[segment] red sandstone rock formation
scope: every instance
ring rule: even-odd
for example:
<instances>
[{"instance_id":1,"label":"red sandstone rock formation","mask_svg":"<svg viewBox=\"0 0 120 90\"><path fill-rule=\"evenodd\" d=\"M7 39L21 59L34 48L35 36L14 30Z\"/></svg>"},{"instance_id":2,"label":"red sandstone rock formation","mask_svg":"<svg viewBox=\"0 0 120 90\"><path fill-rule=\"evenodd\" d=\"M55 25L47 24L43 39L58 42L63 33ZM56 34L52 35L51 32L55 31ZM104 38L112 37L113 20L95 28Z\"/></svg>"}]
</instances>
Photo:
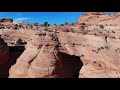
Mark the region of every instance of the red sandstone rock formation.
<instances>
[{"instance_id":1,"label":"red sandstone rock formation","mask_svg":"<svg viewBox=\"0 0 120 90\"><path fill-rule=\"evenodd\" d=\"M10 70L10 76L8 77L13 78L18 78L22 77L27 78L45 78L60 77L60 73L62 69L59 68L61 68L60 63L60 61L57 56L58 52L58 42L57 42L53 40L52 39L51 35L50 33L42 32L43 33L38 33L31 38L31 42L25 47L27 47L25 51L23 53L17 60L16 64L12 66L12 68Z\"/></svg>"},{"instance_id":2,"label":"red sandstone rock formation","mask_svg":"<svg viewBox=\"0 0 120 90\"><path fill-rule=\"evenodd\" d=\"M63 53L66 49L66 53L73 55L80 56L81 59L83 63L82 69L81 67L80 71L79 78L115 78L120 77L120 75L119 71L120 67L119 63L120 63L119 59L120 57L118 53L119 53L120 40L119 39L115 39L113 38L107 37L107 43L106 41L104 37L105 36L98 36L86 34L86 35L79 34L65 33L59 33L59 35L58 36L61 43L65 43ZM63 37L64 36L66 37ZM73 44L75 45L72 45Z\"/></svg>"},{"instance_id":3,"label":"red sandstone rock formation","mask_svg":"<svg viewBox=\"0 0 120 90\"><path fill-rule=\"evenodd\" d=\"M95 25L103 21L109 20L110 19L115 17L112 15L108 15L103 13L105 12L85 12L85 14L81 16L78 20L78 23L82 23L83 22L87 24Z\"/></svg>"},{"instance_id":4,"label":"red sandstone rock formation","mask_svg":"<svg viewBox=\"0 0 120 90\"><path fill-rule=\"evenodd\" d=\"M120 12L119 12L112 14L105 14L102 12L85 12L85 14L84 14L78 19L78 23L83 23L83 22L89 25L101 25L99 24L106 25L120 25L119 21L120 23Z\"/></svg>"},{"instance_id":5,"label":"red sandstone rock formation","mask_svg":"<svg viewBox=\"0 0 120 90\"><path fill-rule=\"evenodd\" d=\"M77 78L79 75L79 71L81 67L82 63L81 61L80 63L80 58L75 56L69 55L71 54L64 53L65 51L64 48L61 47L61 49L59 45L61 45L60 44L56 35L52 32L53 33L47 32L43 32L39 33L36 33L36 34L32 36L31 41L27 44L26 49L23 53L17 60L16 64L12 66L9 72L10 74L9 78ZM64 51L64 52L60 51L63 49Z\"/></svg>"},{"instance_id":6,"label":"red sandstone rock formation","mask_svg":"<svg viewBox=\"0 0 120 90\"><path fill-rule=\"evenodd\" d=\"M120 38L119 34L120 34L119 24L120 18L119 13L114 14L106 15L102 12L92 13L90 12L80 17L79 22L80 23L84 22L92 25L88 27L89 33L85 34L68 32L60 32L57 34L57 38L59 42L53 40L55 39L50 32L46 32L36 33L36 35L33 35L30 42L27 44L26 49L23 53L17 60L16 64L12 66L12 67L9 72L10 74L9 78L21 78L19 77L27 78L31 77L32 78L53 78L51 77L58 78L76 77L83 78L119 78L120 76L120 60L119 62L120 55L119 57L120 51ZM107 24L109 25L104 25L104 29L98 28L100 27L95 25L97 24ZM81 62L78 61L83 61L83 67ZM79 31L79 26L77 28ZM79 75L78 77L78 73L79 71Z\"/></svg>"}]
</instances>

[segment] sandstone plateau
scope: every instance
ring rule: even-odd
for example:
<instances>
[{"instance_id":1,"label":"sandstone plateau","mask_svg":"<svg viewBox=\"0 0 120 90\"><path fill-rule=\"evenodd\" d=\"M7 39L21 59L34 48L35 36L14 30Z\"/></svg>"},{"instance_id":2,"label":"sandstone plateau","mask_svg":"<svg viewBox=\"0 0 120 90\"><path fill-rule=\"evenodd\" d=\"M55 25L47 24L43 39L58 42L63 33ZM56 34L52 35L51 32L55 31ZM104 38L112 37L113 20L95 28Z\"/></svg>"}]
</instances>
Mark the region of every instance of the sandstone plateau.
<instances>
[{"instance_id":1,"label":"sandstone plateau","mask_svg":"<svg viewBox=\"0 0 120 90\"><path fill-rule=\"evenodd\" d=\"M2 46L0 49L0 77L8 76L10 78L119 78L120 76L120 59L119 61L120 55L120 12L117 12L113 14L104 14L104 12L86 12L78 19L77 23L72 24L56 25L51 25L47 28L43 26L39 25L31 24L20 23L15 23L13 22L8 25L11 27L6 26L6 24L2 24L5 28L0 31L1 38L0 41L0 45ZM16 41L20 38L25 42L28 42L24 45L15 45ZM17 28L16 29L16 24L17 24Z\"/></svg>"}]
</instances>

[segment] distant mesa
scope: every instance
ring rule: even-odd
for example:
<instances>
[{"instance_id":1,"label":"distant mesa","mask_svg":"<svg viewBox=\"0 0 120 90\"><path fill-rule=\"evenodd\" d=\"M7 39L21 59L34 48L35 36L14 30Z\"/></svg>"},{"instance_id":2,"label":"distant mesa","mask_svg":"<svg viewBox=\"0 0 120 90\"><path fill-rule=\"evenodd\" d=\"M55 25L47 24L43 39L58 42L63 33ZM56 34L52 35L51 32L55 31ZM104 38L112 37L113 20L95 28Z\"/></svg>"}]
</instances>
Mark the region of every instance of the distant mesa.
<instances>
[{"instance_id":1,"label":"distant mesa","mask_svg":"<svg viewBox=\"0 0 120 90\"><path fill-rule=\"evenodd\" d=\"M100 24L109 25L113 25L113 21L115 25L119 25L119 17L120 19L119 15L120 17L120 12L108 14L106 14L103 12L84 12L84 14L80 16L80 17L77 22L79 23L83 23L83 22L90 25L95 25Z\"/></svg>"},{"instance_id":2,"label":"distant mesa","mask_svg":"<svg viewBox=\"0 0 120 90\"><path fill-rule=\"evenodd\" d=\"M11 23L13 22L13 19L5 18L1 19L0 18L0 22Z\"/></svg>"}]
</instances>

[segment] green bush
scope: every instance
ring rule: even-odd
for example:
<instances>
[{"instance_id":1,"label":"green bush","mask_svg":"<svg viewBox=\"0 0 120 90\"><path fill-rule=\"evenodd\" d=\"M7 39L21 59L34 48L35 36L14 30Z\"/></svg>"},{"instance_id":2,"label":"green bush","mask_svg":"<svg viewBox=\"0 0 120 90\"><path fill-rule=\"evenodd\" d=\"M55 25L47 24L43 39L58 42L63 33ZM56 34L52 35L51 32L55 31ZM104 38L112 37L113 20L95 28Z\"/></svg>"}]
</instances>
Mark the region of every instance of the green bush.
<instances>
[{"instance_id":1,"label":"green bush","mask_svg":"<svg viewBox=\"0 0 120 90\"><path fill-rule=\"evenodd\" d=\"M99 26L101 27L99 28L104 29L104 26L102 25Z\"/></svg>"},{"instance_id":2,"label":"green bush","mask_svg":"<svg viewBox=\"0 0 120 90\"><path fill-rule=\"evenodd\" d=\"M110 47L108 46L103 47L106 49L110 49Z\"/></svg>"},{"instance_id":3,"label":"green bush","mask_svg":"<svg viewBox=\"0 0 120 90\"><path fill-rule=\"evenodd\" d=\"M18 39L16 42L16 45L22 45L23 44L23 40L22 39Z\"/></svg>"},{"instance_id":4,"label":"green bush","mask_svg":"<svg viewBox=\"0 0 120 90\"><path fill-rule=\"evenodd\" d=\"M18 24L15 24L14 27L14 29L18 29Z\"/></svg>"},{"instance_id":5,"label":"green bush","mask_svg":"<svg viewBox=\"0 0 120 90\"><path fill-rule=\"evenodd\" d=\"M65 21L65 25L68 25L70 23L66 22Z\"/></svg>"},{"instance_id":6,"label":"green bush","mask_svg":"<svg viewBox=\"0 0 120 90\"><path fill-rule=\"evenodd\" d=\"M48 24L48 28L50 25L51 24Z\"/></svg>"},{"instance_id":7,"label":"green bush","mask_svg":"<svg viewBox=\"0 0 120 90\"><path fill-rule=\"evenodd\" d=\"M60 24L60 26L64 26L64 24Z\"/></svg>"},{"instance_id":8,"label":"green bush","mask_svg":"<svg viewBox=\"0 0 120 90\"><path fill-rule=\"evenodd\" d=\"M47 27L48 26L48 22L44 22L44 26Z\"/></svg>"},{"instance_id":9,"label":"green bush","mask_svg":"<svg viewBox=\"0 0 120 90\"><path fill-rule=\"evenodd\" d=\"M83 25L83 26L87 24L83 22L83 23L80 24Z\"/></svg>"}]
</instances>

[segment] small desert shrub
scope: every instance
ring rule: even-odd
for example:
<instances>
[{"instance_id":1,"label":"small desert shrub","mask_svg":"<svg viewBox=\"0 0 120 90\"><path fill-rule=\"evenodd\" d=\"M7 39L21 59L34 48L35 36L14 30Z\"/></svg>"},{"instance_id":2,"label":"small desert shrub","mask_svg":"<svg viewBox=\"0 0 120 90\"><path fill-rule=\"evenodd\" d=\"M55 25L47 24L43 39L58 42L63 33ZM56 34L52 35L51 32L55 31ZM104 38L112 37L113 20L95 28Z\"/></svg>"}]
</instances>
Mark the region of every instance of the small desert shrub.
<instances>
[{"instance_id":1,"label":"small desert shrub","mask_svg":"<svg viewBox=\"0 0 120 90\"><path fill-rule=\"evenodd\" d=\"M112 39L116 39L116 37L111 37Z\"/></svg>"},{"instance_id":2,"label":"small desert shrub","mask_svg":"<svg viewBox=\"0 0 120 90\"><path fill-rule=\"evenodd\" d=\"M10 27L7 27L7 29L10 29Z\"/></svg>"},{"instance_id":3,"label":"small desert shrub","mask_svg":"<svg viewBox=\"0 0 120 90\"><path fill-rule=\"evenodd\" d=\"M98 34L94 33L95 36Z\"/></svg>"},{"instance_id":4,"label":"small desert shrub","mask_svg":"<svg viewBox=\"0 0 120 90\"><path fill-rule=\"evenodd\" d=\"M101 47L101 49L104 49L104 47Z\"/></svg>"},{"instance_id":5,"label":"small desert shrub","mask_svg":"<svg viewBox=\"0 0 120 90\"><path fill-rule=\"evenodd\" d=\"M10 44L14 44L16 43L12 43Z\"/></svg>"},{"instance_id":6,"label":"small desert shrub","mask_svg":"<svg viewBox=\"0 0 120 90\"><path fill-rule=\"evenodd\" d=\"M84 57L86 55L81 54L81 57Z\"/></svg>"},{"instance_id":7,"label":"small desert shrub","mask_svg":"<svg viewBox=\"0 0 120 90\"><path fill-rule=\"evenodd\" d=\"M83 25L79 26L83 29L85 29L85 26Z\"/></svg>"},{"instance_id":8,"label":"small desert shrub","mask_svg":"<svg viewBox=\"0 0 120 90\"><path fill-rule=\"evenodd\" d=\"M75 45L75 43L71 44L74 45Z\"/></svg>"},{"instance_id":9,"label":"small desert shrub","mask_svg":"<svg viewBox=\"0 0 120 90\"><path fill-rule=\"evenodd\" d=\"M81 25L85 25L87 24L83 22L82 24L81 22Z\"/></svg>"},{"instance_id":10,"label":"small desert shrub","mask_svg":"<svg viewBox=\"0 0 120 90\"><path fill-rule=\"evenodd\" d=\"M68 25L70 23L66 22L65 21L65 25Z\"/></svg>"},{"instance_id":11,"label":"small desert shrub","mask_svg":"<svg viewBox=\"0 0 120 90\"><path fill-rule=\"evenodd\" d=\"M93 63L98 63L95 61L93 61Z\"/></svg>"},{"instance_id":12,"label":"small desert shrub","mask_svg":"<svg viewBox=\"0 0 120 90\"><path fill-rule=\"evenodd\" d=\"M16 45L22 45L23 44L23 40L21 38L16 41Z\"/></svg>"},{"instance_id":13,"label":"small desert shrub","mask_svg":"<svg viewBox=\"0 0 120 90\"><path fill-rule=\"evenodd\" d=\"M0 27L0 29L5 29L4 25L3 27Z\"/></svg>"},{"instance_id":14,"label":"small desert shrub","mask_svg":"<svg viewBox=\"0 0 120 90\"><path fill-rule=\"evenodd\" d=\"M48 28L50 25L51 24L48 24Z\"/></svg>"},{"instance_id":15,"label":"small desert shrub","mask_svg":"<svg viewBox=\"0 0 120 90\"><path fill-rule=\"evenodd\" d=\"M98 51L102 50L100 49L102 48L98 48Z\"/></svg>"},{"instance_id":16,"label":"small desert shrub","mask_svg":"<svg viewBox=\"0 0 120 90\"><path fill-rule=\"evenodd\" d=\"M82 22L84 23L80 23L80 28L85 29L86 25L86 23Z\"/></svg>"},{"instance_id":17,"label":"small desert shrub","mask_svg":"<svg viewBox=\"0 0 120 90\"><path fill-rule=\"evenodd\" d=\"M25 27L28 28L28 26Z\"/></svg>"},{"instance_id":18,"label":"small desert shrub","mask_svg":"<svg viewBox=\"0 0 120 90\"><path fill-rule=\"evenodd\" d=\"M105 49L110 49L110 47L109 46L105 46Z\"/></svg>"},{"instance_id":19,"label":"small desert shrub","mask_svg":"<svg viewBox=\"0 0 120 90\"><path fill-rule=\"evenodd\" d=\"M66 32L69 32L69 30L67 29L63 30Z\"/></svg>"},{"instance_id":20,"label":"small desert shrub","mask_svg":"<svg viewBox=\"0 0 120 90\"><path fill-rule=\"evenodd\" d=\"M44 26L47 27L48 26L48 22L44 22Z\"/></svg>"},{"instance_id":21,"label":"small desert shrub","mask_svg":"<svg viewBox=\"0 0 120 90\"><path fill-rule=\"evenodd\" d=\"M101 30L99 33L102 34Z\"/></svg>"},{"instance_id":22,"label":"small desert shrub","mask_svg":"<svg viewBox=\"0 0 120 90\"><path fill-rule=\"evenodd\" d=\"M14 27L14 29L18 29L18 24L15 24Z\"/></svg>"},{"instance_id":23,"label":"small desert shrub","mask_svg":"<svg viewBox=\"0 0 120 90\"><path fill-rule=\"evenodd\" d=\"M115 31L112 31L112 33L115 33Z\"/></svg>"},{"instance_id":24,"label":"small desert shrub","mask_svg":"<svg viewBox=\"0 0 120 90\"><path fill-rule=\"evenodd\" d=\"M60 24L60 26L64 26L64 24Z\"/></svg>"},{"instance_id":25,"label":"small desert shrub","mask_svg":"<svg viewBox=\"0 0 120 90\"><path fill-rule=\"evenodd\" d=\"M104 29L104 26L102 25L99 26L101 27L99 28Z\"/></svg>"}]
</instances>

